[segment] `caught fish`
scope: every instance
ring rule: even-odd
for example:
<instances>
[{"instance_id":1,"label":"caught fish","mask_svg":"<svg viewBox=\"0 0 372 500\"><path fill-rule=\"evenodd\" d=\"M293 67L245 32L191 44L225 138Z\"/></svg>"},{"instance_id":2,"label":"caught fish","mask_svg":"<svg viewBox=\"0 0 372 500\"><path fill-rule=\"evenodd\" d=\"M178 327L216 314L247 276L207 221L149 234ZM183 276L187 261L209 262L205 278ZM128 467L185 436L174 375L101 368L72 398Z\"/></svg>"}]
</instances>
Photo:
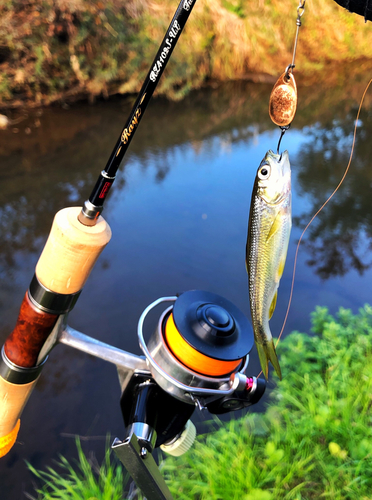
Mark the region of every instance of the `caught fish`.
<instances>
[{"instance_id":1,"label":"caught fish","mask_svg":"<svg viewBox=\"0 0 372 500\"><path fill-rule=\"evenodd\" d=\"M269 359L280 379L282 379L281 371L270 329L269 322L275 309L279 283L284 270L291 228L291 173L288 152L279 155L270 150L262 161L258 169L252 194L246 251L246 265L249 278L249 290L251 314L255 341L263 373L268 379L268 365Z\"/></svg>"}]
</instances>

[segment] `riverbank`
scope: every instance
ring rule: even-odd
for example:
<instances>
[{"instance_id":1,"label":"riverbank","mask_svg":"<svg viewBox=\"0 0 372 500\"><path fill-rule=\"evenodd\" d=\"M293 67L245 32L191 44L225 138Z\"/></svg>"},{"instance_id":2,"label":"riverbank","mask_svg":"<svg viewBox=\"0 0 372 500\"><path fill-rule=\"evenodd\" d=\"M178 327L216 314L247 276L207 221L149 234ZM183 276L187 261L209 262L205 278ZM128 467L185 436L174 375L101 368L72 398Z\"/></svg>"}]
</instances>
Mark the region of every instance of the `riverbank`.
<instances>
[{"instance_id":1,"label":"riverbank","mask_svg":"<svg viewBox=\"0 0 372 500\"><path fill-rule=\"evenodd\" d=\"M365 305L356 316L349 310L341 308L334 318L325 307L317 307L312 316L312 335L296 332L291 333L280 346L280 361L284 376L273 393L273 398L264 415L252 413L245 419L231 422L214 434L199 438L196 444L188 453L177 459L167 459L162 470L168 479L172 493L179 499L197 498L201 500L229 499L234 500L312 500L329 497L335 500L355 500L370 498L372 454L370 416L372 382L369 374L372 366L371 306Z\"/></svg>"},{"instance_id":2,"label":"riverbank","mask_svg":"<svg viewBox=\"0 0 372 500\"><path fill-rule=\"evenodd\" d=\"M0 6L0 109L42 106L112 95L136 93L139 89L176 8L174 0L113 0L109 2L80 0L72 2L57 0L18 2L9 0ZM273 81L291 61L296 23L296 3L292 0L261 0L257 2L244 2L240 0L200 0L195 6L157 90L158 94L179 100L190 91L212 82L232 80ZM306 6L296 60L296 71L313 81L319 78L334 78L335 74L328 74L330 65L359 61L372 60L372 47L368 40L370 25L365 23L361 17L348 13L331 0L314 0Z\"/></svg>"}]
</instances>

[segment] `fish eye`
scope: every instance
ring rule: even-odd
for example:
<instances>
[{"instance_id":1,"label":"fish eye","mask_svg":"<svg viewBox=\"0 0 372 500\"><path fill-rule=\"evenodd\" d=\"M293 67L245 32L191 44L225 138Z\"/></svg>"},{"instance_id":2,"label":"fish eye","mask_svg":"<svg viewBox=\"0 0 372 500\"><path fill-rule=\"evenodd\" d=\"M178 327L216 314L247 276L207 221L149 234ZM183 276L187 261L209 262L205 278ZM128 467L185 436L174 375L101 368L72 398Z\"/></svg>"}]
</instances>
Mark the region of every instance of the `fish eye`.
<instances>
[{"instance_id":1,"label":"fish eye","mask_svg":"<svg viewBox=\"0 0 372 500\"><path fill-rule=\"evenodd\" d=\"M258 175L257 173L259 179L264 180L268 178L270 174L270 169L269 165L263 165L263 166L259 168L258 173Z\"/></svg>"}]
</instances>

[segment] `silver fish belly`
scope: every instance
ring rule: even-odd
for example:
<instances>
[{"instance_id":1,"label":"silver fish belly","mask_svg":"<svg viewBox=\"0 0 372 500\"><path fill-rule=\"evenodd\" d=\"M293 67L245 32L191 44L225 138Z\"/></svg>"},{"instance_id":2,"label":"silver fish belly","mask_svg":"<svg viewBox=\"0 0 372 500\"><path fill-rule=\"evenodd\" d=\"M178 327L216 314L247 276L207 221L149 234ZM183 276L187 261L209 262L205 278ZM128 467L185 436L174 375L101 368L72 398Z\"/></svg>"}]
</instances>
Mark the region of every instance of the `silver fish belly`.
<instances>
[{"instance_id":1,"label":"silver fish belly","mask_svg":"<svg viewBox=\"0 0 372 500\"><path fill-rule=\"evenodd\" d=\"M281 156L269 151L265 156L258 169L252 194L246 251L246 265L249 278L249 290L251 314L255 340L263 373L268 379L268 365L269 359L281 380L282 376L269 325L269 321L275 309L278 288L285 264L291 228L291 174L288 154L286 150Z\"/></svg>"}]
</instances>

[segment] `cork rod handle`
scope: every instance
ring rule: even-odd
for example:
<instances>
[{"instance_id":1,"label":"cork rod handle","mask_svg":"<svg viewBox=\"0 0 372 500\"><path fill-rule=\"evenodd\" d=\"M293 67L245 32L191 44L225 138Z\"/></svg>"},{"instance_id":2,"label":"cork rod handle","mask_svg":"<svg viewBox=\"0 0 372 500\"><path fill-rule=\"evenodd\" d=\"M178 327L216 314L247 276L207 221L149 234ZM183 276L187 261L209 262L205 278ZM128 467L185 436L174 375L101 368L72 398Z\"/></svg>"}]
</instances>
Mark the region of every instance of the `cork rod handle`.
<instances>
[{"instance_id":1,"label":"cork rod handle","mask_svg":"<svg viewBox=\"0 0 372 500\"><path fill-rule=\"evenodd\" d=\"M103 218L99 217L95 226L86 226L80 223L77 218L81 210L80 206L60 210L55 216L49 237L37 264L35 272L38 280L45 288L57 294L74 294L82 289L98 257L111 238L111 229ZM4 346L4 352L9 361L18 367L24 369L35 367L40 350L54 327L59 315L43 311L34 304L26 293L20 311L16 326L7 339ZM0 376L0 457L7 453L15 442L19 427L19 418L36 382L18 383L12 383Z\"/></svg>"},{"instance_id":2,"label":"cork rod handle","mask_svg":"<svg viewBox=\"0 0 372 500\"><path fill-rule=\"evenodd\" d=\"M47 288L57 293L66 294L75 293L82 289L98 257L111 238L111 229L100 215L95 226L85 226L79 222L78 217L81 211L81 207L71 207L59 211L55 217L50 234L36 267L36 275L40 282Z\"/></svg>"}]
</instances>

